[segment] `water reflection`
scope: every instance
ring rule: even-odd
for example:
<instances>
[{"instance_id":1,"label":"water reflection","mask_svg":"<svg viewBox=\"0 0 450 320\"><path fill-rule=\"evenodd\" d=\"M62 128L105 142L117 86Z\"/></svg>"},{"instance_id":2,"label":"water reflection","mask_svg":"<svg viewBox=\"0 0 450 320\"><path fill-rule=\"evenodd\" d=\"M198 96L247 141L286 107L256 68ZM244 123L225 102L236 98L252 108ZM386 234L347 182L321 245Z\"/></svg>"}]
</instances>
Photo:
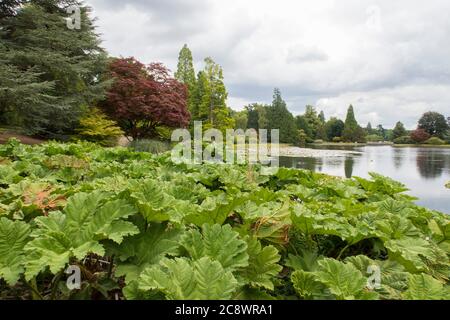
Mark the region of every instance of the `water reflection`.
<instances>
[{"instance_id":1,"label":"water reflection","mask_svg":"<svg viewBox=\"0 0 450 320\"><path fill-rule=\"evenodd\" d=\"M344 166L345 170L345 177L347 178L351 178L353 175L353 169L355 162L353 157L351 156L349 156L345 158Z\"/></svg>"},{"instance_id":2,"label":"water reflection","mask_svg":"<svg viewBox=\"0 0 450 320\"><path fill-rule=\"evenodd\" d=\"M450 180L450 149L426 148L398 148L387 146L368 146L351 149L362 154L344 154L340 156L333 156L325 157L323 156L304 158L281 157L280 162L281 166L305 169L348 178L355 176L370 178L369 172L375 172L392 178L403 183L411 190L410 194L419 198L418 204L444 212L450 213L450 190L445 188L445 184Z\"/></svg>"},{"instance_id":3,"label":"water reflection","mask_svg":"<svg viewBox=\"0 0 450 320\"><path fill-rule=\"evenodd\" d=\"M396 169L400 169L404 163L405 155L404 155L407 150L405 149L397 148L393 148L393 162Z\"/></svg>"},{"instance_id":4,"label":"water reflection","mask_svg":"<svg viewBox=\"0 0 450 320\"><path fill-rule=\"evenodd\" d=\"M445 157L443 153L431 151L429 152L420 152L417 154L416 161L418 170L421 176L426 179L433 179L438 178L442 176L445 163Z\"/></svg>"}]
</instances>

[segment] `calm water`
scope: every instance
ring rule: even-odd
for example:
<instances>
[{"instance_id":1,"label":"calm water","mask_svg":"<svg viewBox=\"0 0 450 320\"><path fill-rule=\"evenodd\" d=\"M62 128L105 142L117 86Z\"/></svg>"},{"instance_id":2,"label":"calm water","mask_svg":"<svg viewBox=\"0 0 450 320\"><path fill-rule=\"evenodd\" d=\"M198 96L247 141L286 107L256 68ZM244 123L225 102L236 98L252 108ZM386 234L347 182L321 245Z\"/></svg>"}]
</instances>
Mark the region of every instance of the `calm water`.
<instances>
[{"instance_id":1,"label":"calm water","mask_svg":"<svg viewBox=\"0 0 450 320\"><path fill-rule=\"evenodd\" d=\"M337 176L348 177L356 176L368 178L368 172L375 172L392 178L405 184L410 190L410 194L419 198L418 204L441 212L450 213L450 189L445 188L445 184L450 180L450 149L428 148L395 148L388 146L368 146L347 149L362 152L362 154L354 154L332 157L297 158L283 157L279 160L282 166L306 169Z\"/></svg>"}]
</instances>

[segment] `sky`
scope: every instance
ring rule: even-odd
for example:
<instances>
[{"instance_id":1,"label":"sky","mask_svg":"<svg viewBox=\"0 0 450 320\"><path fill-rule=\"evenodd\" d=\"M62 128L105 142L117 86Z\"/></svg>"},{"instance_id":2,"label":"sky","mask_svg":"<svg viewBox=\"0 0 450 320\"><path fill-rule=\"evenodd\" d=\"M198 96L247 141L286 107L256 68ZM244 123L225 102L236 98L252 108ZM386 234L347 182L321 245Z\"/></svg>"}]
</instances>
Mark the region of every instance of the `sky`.
<instances>
[{"instance_id":1,"label":"sky","mask_svg":"<svg viewBox=\"0 0 450 320\"><path fill-rule=\"evenodd\" d=\"M134 57L145 63L162 62L175 72L180 49L186 42L193 53L196 71L202 70L204 58L210 56L223 67L228 94L228 105L238 111L251 102L271 103L274 86L280 89L289 109L295 115L303 113L306 105L311 104L324 111L327 118L334 116L344 118L349 104L354 106L357 119L363 127L370 121L373 126L381 124L390 129L400 119L408 129L414 129L422 113L432 110L450 117L450 1L446 0L318 0L312 1L278 0L86 0L87 4L93 7L99 32L103 41L103 46L113 56Z\"/></svg>"}]
</instances>

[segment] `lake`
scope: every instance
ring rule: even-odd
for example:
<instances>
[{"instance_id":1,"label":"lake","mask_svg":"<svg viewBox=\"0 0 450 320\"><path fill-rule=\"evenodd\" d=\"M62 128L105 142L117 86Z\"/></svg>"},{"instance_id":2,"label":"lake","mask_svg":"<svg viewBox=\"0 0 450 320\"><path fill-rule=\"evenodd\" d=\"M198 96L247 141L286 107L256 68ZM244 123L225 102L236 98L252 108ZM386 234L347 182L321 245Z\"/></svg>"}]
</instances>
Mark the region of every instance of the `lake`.
<instances>
[{"instance_id":1,"label":"lake","mask_svg":"<svg viewBox=\"0 0 450 320\"><path fill-rule=\"evenodd\" d=\"M369 172L375 172L392 178L405 184L410 190L410 194L420 199L416 204L450 214L450 190L444 186L450 179L450 149L444 148L397 148L389 146L337 147L313 147L320 149L338 149L355 151L360 153L347 154L336 156L292 157L280 157L280 165L286 167L300 168L342 177L350 178L354 176L369 178Z\"/></svg>"}]
</instances>

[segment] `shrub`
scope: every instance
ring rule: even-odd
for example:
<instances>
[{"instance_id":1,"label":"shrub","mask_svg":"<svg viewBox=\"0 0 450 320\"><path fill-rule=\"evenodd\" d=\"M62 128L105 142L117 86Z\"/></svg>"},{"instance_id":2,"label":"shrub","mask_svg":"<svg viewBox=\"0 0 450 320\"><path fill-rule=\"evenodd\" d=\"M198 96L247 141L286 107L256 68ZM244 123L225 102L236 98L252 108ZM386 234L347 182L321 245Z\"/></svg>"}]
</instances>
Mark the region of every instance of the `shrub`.
<instances>
[{"instance_id":1,"label":"shrub","mask_svg":"<svg viewBox=\"0 0 450 320\"><path fill-rule=\"evenodd\" d=\"M384 138L378 135L374 134L372 135L368 135L366 138L367 141L370 142L377 142L384 141Z\"/></svg>"},{"instance_id":2,"label":"shrub","mask_svg":"<svg viewBox=\"0 0 450 320\"><path fill-rule=\"evenodd\" d=\"M110 119L102 112L98 108L93 108L87 115L80 119L79 128L76 130L77 134L74 139L79 139L97 143L103 146L111 146L116 145L119 137L123 135L123 131L118 127L116 122Z\"/></svg>"},{"instance_id":3,"label":"shrub","mask_svg":"<svg viewBox=\"0 0 450 320\"><path fill-rule=\"evenodd\" d=\"M148 152L154 154L160 154L170 150L171 148L170 143L158 140L150 139L138 139L140 140L135 140L130 143L129 147L139 152Z\"/></svg>"},{"instance_id":4,"label":"shrub","mask_svg":"<svg viewBox=\"0 0 450 320\"><path fill-rule=\"evenodd\" d=\"M419 129L412 131L410 136L412 140L413 140L417 143L422 143L426 141L431 137L429 133L428 133L423 129Z\"/></svg>"},{"instance_id":5,"label":"shrub","mask_svg":"<svg viewBox=\"0 0 450 320\"><path fill-rule=\"evenodd\" d=\"M332 140L333 142L338 143L342 142L342 137L334 137Z\"/></svg>"},{"instance_id":6,"label":"shrub","mask_svg":"<svg viewBox=\"0 0 450 320\"><path fill-rule=\"evenodd\" d=\"M416 141L412 140L410 136L403 136L398 138L397 138L393 140L394 144L414 144L415 142Z\"/></svg>"},{"instance_id":7,"label":"shrub","mask_svg":"<svg viewBox=\"0 0 450 320\"><path fill-rule=\"evenodd\" d=\"M444 145L445 143L445 141L437 137L433 137L429 139L425 142L425 144L434 145Z\"/></svg>"},{"instance_id":8,"label":"shrub","mask_svg":"<svg viewBox=\"0 0 450 320\"><path fill-rule=\"evenodd\" d=\"M321 139L317 139L319 140L315 140L314 143L317 144L322 144L325 142Z\"/></svg>"}]
</instances>

